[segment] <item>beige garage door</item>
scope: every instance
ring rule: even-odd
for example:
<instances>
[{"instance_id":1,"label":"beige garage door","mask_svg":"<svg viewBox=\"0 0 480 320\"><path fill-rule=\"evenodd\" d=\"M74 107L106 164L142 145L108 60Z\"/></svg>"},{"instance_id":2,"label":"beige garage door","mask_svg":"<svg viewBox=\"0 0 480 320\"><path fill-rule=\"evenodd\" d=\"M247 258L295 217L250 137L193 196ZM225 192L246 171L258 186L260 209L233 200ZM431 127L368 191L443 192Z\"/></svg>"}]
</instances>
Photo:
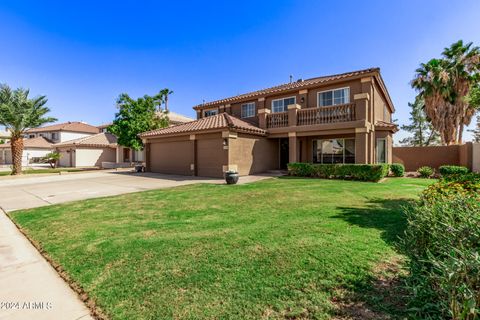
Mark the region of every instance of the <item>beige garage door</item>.
<instances>
[{"instance_id":1,"label":"beige garage door","mask_svg":"<svg viewBox=\"0 0 480 320\"><path fill-rule=\"evenodd\" d=\"M152 143L150 146L150 168L152 172L185 175L192 175L192 171L190 169L193 157L193 149L191 141L181 141L179 142L166 142Z\"/></svg>"},{"instance_id":2,"label":"beige garage door","mask_svg":"<svg viewBox=\"0 0 480 320\"><path fill-rule=\"evenodd\" d=\"M223 170L222 166L227 164L224 158L225 151L224 153L222 139L209 139L205 140L197 140L197 158L198 176L211 177L223 177Z\"/></svg>"}]
</instances>

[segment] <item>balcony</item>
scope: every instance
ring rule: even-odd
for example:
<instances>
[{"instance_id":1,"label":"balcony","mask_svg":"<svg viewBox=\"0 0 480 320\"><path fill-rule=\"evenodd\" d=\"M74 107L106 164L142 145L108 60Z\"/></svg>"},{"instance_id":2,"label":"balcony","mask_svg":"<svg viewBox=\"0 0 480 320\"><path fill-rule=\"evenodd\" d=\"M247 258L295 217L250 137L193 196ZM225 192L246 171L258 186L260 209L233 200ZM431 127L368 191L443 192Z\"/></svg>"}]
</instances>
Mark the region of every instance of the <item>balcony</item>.
<instances>
[{"instance_id":1,"label":"balcony","mask_svg":"<svg viewBox=\"0 0 480 320\"><path fill-rule=\"evenodd\" d=\"M344 122L352 121L356 120L355 105L354 103L334 106L314 108L300 109L294 105L288 107L295 106L295 107L286 112L266 114L265 125L267 129L275 128L279 128L291 126L303 126Z\"/></svg>"}]
</instances>

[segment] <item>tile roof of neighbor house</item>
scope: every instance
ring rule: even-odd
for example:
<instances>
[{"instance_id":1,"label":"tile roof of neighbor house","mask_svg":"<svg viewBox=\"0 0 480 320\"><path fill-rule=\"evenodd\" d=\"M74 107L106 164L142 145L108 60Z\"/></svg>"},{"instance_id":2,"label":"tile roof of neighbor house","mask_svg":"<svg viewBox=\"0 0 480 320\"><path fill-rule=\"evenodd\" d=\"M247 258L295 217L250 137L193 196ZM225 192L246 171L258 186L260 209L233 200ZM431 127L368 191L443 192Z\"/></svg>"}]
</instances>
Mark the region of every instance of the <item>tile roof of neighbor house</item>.
<instances>
[{"instance_id":1,"label":"tile roof of neighbor house","mask_svg":"<svg viewBox=\"0 0 480 320\"><path fill-rule=\"evenodd\" d=\"M75 147L73 146L92 147L108 147L115 148L117 145L117 138L115 135L108 133L104 132L93 135L89 136L67 141L54 144L54 147L64 147L68 146Z\"/></svg>"},{"instance_id":2,"label":"tile roof of neighbor house","mask_svg":"<svg viewBox=\"0 0 480 320\"><path fill-rule=\"evenodd\" d=\"M393 130L395 132L399 131L398 126L397 124L393 123L386 122L378 120L378 121L375 122L375 127L378 128L384 128L389 130Z\"/></svg>"},{"instance_id":3,"label":"tile roof of neighbor house","mask_svg":"<svg viewBox=\"0 0 480 320\"><path fill-rule=\"evenodd\" d=\"M226 113L221 113L213 116L203 118L182 124L165 128L154 130L140 134L140 137L148 137L166 135L174 135L186 133L190 133L200 131L204 131L226 129L233 129L240 132L262 135L266 135L266 131L251 124L237 118Z\"/></svg>"},{"instance_id":4,"label":"tile roof of neighbor house","mask_svg":"<svg viewBox=\"0 0 480 320\"><path fill-rule=\"evenodd\" d=\"M188 122L193 121L194 121L194 119L177 113L170 111L169 111L168 115L170 123L174 124L174 125ZM112 125L112 122L103 124L96 126L100 129L108 128L108 127ZM157 114L161 112L163 111L157 111Z\"/></svg>"},{"instance_id":5,"label":"tile roof of neighbor house","mask_svg":"<svg viewBox=\"0 0 480 320\"><path fill-rule=\"evenodd\" d=\"M35 137L37 138L26 139L22 140L24 141L24 147L25 149L30 148L34 148L51 149L53 145L50 141L43 137ZM6 143L4 144L0 144L0 148L10 148L10 143Z\"/></svg>"},{"instance_id":6,"label":"tile roof of neighbor house","mask_svg":"<svg viewBox=\"0 0 480 320\"><path fill-rule=\"evenodd\" d=\"M300 89L302 88L334 81L339 80L360 76L371 73L378 73L379 75L380 68L370 68L361 70L339 74L325 76L319 77L283 84L276 86L251 92L230 97L201 104L194 107L194 109L197 109L208 106L216 105L220 103L228 103L233 102L238 100L242 100L268 94L277 93L294 89ZM390 99L387 92L387 99ZM379 78L383 85L384 87L383 81Z\"/></svg>"},{"instance_id":7,"label":"tile roof of neighbor house","mask_svg":"<svg viewBox=\"0 0 480 320\"><path fill-rule=\"evenodd\" d=\"M83 122L68 122L64 123L60 123L37 128L33 128L26 131L26 133L48 132L53 131L64 131L73 132L92 133L94 134L99 132L99 129L96 127Z\"/></svg>"}]
</instances>

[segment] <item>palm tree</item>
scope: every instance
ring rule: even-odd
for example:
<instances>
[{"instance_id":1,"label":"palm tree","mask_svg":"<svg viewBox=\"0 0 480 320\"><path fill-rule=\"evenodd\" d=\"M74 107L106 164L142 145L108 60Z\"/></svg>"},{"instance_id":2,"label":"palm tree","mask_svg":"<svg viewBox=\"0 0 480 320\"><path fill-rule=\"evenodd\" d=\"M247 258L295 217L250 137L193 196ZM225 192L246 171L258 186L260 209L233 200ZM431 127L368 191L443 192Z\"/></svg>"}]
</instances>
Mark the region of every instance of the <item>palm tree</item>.
<instances>
[{"instance_id":1,"label":"palm tree","mask_svg":"<svg viewBox=\"0 0 480 320\"><path fill-rule=\"evenodd\" d=\"M442 144L451 144L455 142L456 132L455 109L451 102L452 99L449 85L450 79L445 61L441 59L432 59L425 64L422 63L416 71L416 78L411 82L412 86L419 91L419 98L423 98L425 112L428 118L431 122L433 126L440 134Z\"/></svg>"},{"instance_id":2,"label":"palm tree","mask_svg":"<svg viewBox=\"0 0 480 320\"><path fill-rule=\"evenodd\" d=\"M464 126L469 125L475 112L477 107L469 103L466 98L472 88L478 85L480 78L480 51L478 47L472 47L472 43L463 44L461 40L444 49L442 55L443 59L433 59L426 63L421 65L416 71L416 76L412 82L412 86L419 91L419 95L425 100L425 112L435 128L441 135L442 144L462 143Z\"/></svg>"},{"instance_id":3,"label":"palm tree","mask_svg":"<svg viewBox=\"0 0 480 320\"><path fill-rule=\"evenodd\" d=\"M32 99L28 99L29 91L19 88L13 91L6 85L0 85L0 125L4 125L11 134L11 147L13 163L12 175L17 175L22 173L22 157L24 145L23 142L23 136L28 129L35 128L47 123L56 121L57 119L44 116L51 110L45 106L47 100L45 96L40 96Z\"/></svg>"},{"instance_id":4,"label":"palm tree","mask_svg":"<svg viewBox=\"0 0 480 320\"><path fill-rule=\"evenodd\" d=\"M480 71L480 51L478 47L473 47L471 42L464 45L462 39L444 50L442 54L448 63L447 67L450 77L450 88L452 91L452 102L458 110L458 114L459 118L457 120L459 127L456 142L462 144L464 127L469 125L476 111L476 107L465 99L468 95L470 90L478 84L480 76L478 72Z\"/></svg>"}]
</instances>

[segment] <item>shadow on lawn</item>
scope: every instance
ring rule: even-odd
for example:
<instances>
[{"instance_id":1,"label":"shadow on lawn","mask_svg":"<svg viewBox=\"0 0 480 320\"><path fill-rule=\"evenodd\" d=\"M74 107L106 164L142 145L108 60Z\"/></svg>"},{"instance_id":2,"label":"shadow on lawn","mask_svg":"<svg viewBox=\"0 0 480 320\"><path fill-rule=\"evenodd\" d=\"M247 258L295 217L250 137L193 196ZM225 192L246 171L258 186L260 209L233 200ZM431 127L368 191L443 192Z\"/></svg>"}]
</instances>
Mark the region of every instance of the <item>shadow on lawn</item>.
<instances>
[{"instance_id":1,"label":"shadow on lawn","mask_svg":"<svg viewBox=\"0 0 480 320\"><path fill-rule=\"evenodd\" d=\"M336 207L342 212L333 217L344 220L350 224L364 228L374 228L380 230L382 239L388 244L394 246L398 243L399 238L404 232L406 225L406 218L403 211L407 207L411 206L413 200L409 199L374 199L367 202L367 207Z\"/></svg>"},{"instance_id":2,"label":"shadow on lawn","mask_svg":"<svg viewBox=\"0 0 480 320\"><path fill-rule=\"evenodd\" d=\"M354 292L344 292L341 297L334 300L336 319L401 319L407 316L406 304L408 299L408 293L403 285L406 275L402 268L402 259L400 255L391 260L379 262L374 268L372 276L353 284ZM352 225L364 228L373 228L381 231L381 238L398 252L400 252L399 241L404 232L406 225L405 209L412 205L412 199L373 199L367 203L367 207L336 207L341 211L334 218L341 219Z\"/></svg>"}]
</instances>

